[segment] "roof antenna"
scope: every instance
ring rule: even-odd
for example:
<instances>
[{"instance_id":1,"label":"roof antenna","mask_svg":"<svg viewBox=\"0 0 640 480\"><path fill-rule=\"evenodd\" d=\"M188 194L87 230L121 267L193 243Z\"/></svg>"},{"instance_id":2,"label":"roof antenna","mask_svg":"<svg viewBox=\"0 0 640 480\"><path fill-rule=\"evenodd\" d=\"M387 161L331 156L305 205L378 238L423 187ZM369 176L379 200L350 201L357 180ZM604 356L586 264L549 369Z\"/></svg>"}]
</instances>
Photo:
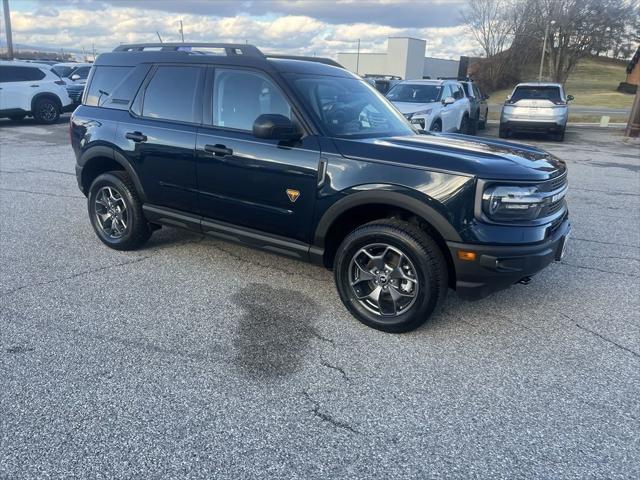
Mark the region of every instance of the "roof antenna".
<instances>
[{"instance_id":1,"label":"roof antenna","mask_svg":"<svg viewBox=\"0 0 640 480\"><path fill-rule=\"evenodd\" d=\"M156 31L156 33L159 39L160 43L163 43L163 41L159 33L159 31Z\"/></svg>"}]
</instances>

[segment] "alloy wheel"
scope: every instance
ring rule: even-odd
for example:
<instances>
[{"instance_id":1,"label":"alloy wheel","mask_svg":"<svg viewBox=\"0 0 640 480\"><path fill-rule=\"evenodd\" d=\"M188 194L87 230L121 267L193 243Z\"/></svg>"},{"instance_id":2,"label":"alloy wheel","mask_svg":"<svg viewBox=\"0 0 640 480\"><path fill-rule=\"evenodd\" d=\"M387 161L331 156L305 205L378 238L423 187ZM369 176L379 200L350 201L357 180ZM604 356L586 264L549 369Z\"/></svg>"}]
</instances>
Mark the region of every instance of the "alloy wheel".
<instances>
[{"instance_id":1,"label":"alloy wheel","mask_svg":"<svg viewBox=\"0 0 640 480\"><path fill-rule=\"evenodd\" d=\"M361 305L374 314L385 317L396 317L406 312L415 303L419 289L419 284L414 265L408 257L399 248L383 243L374 243L359 249L352 257L349 268L349 283L353 293Z\"/></svg>"},{"instance_id":2,"label":"alloy wheel","mask_svg":"<svg viewBox=\"0 0 640 480\"><path fill-rule=\"evenodd\" d=\"M40 110L40 115L43 120L48 122L55 120L57 113L56 106L50 102L46 102L41 105Z\"/></svg>"},{"instance_id":3,"label":"alloy wheel","mask_svg":"<svg viewBox=\"0 0 640 480\"><path fill-rule=\"evenodd\" d=\"M120 239L127 231L129 221L126 203L120 193L113 187L109 186L105 186L100 189L95 198L94 209L98 224L105 236L112 239Z\"/></svg>"}]
</instances>

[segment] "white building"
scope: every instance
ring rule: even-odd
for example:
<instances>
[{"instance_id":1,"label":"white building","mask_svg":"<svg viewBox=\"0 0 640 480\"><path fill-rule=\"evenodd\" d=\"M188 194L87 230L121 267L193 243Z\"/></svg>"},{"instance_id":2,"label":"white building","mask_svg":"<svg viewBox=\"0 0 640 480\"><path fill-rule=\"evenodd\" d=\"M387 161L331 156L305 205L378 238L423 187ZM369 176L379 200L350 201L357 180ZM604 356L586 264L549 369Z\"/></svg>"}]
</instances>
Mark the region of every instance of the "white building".
<instances>
[{"instance_id":1,"label":"white building","mask_svg":"<svg viewBox=\"0 0 640 480\"><path fill-rule=\"evenodd\" d=\"M427 41L408 37L389 37L387 43L387 53L360 53L354 52L338 53L338 62L352 72L362 75L369 74L392 75L398 76L404 79L413 79L447 77L457 77L460 62L456 60L440 59L425 56Z\"/></svg>"}]
</instances>

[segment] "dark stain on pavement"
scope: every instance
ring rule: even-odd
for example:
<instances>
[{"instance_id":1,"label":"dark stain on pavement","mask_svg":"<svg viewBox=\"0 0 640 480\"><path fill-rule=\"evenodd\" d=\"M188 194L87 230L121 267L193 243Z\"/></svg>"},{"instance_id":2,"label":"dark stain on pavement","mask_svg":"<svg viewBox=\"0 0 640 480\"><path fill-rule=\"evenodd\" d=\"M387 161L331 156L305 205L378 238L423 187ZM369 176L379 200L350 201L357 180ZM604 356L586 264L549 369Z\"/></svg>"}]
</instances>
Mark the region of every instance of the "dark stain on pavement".
<instances>
[{"instance_id":1,"label":"dark stain on pavement","mask_svg":"<svg viewBox=\"0 0 640 480\"><path fill-rule=\"evenodd\" d=\"M640 171L640 165L628 164L629 163L607 162L602 162L592 161L587 163L587 165L606 168L609 167L625 169L635 173ZM620 154L616 156L621 156Z\"/></svg>"},{"instance_id":2,"label":"dark stain on pavement","mask_svg":"<svg viewBox=\"0 0 640 480\"><path fill-rule=\"evenodd\" d=\"M311 325L320 312L319 306L307 296L299 292L254 283L243 288L232 296L232 300L243 312L238 325L234 342L235 352L234 362L245 374L262 379L284 377L296 371L301 365L312 340L320 337Z\"/></svg>"},{"instance_id":3,"label":"dark stain on pavement","mask_svg":"<svg viewBox=\"0 0 640 480\"><path fill-rule=\"evenodd\" d=\"M6 352L12 354L18 354L27 353L35 350L33 349L35 348L24 345L12 345L6 349Z\"/></svg>"}]
</instances>

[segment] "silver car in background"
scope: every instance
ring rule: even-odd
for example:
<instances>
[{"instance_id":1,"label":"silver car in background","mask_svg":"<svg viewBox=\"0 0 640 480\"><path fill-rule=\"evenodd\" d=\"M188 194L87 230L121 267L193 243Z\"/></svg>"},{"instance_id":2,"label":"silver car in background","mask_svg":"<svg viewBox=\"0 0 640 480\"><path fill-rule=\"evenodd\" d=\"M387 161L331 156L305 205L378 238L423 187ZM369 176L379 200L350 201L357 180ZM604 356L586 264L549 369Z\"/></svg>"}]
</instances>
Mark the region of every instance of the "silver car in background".
<instances>
[{"instance_id":1,"label":"silver car in background","mask_svg":"<svg viewBox=\"0 0 640 480\"><path fill-rule=\"evenodd\" d=\"M506 138L513 132L540 132L552 134L555 140L563 141L568 117L568 102L574 99L572 95L565 95L563 85L556 83L521 83L516 86L503 105L500 120L499 134L500 138Z\"/></svg>"}]
</instances>

